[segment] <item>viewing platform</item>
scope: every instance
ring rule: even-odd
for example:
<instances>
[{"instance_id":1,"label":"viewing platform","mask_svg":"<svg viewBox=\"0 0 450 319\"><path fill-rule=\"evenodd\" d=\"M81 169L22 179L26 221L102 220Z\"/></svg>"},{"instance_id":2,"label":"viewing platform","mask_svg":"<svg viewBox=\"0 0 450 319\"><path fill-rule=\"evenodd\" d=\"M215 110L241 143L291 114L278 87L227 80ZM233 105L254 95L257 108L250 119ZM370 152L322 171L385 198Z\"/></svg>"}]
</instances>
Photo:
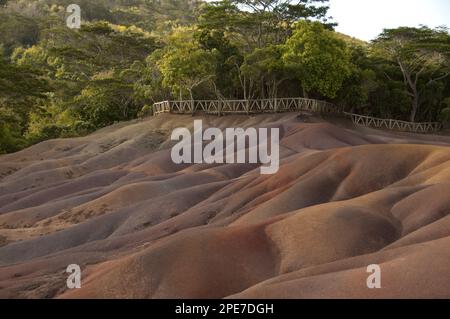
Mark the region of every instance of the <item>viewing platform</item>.
<instances>
[{"instance_id":1,"label":"viewing platform","mask_svg":"<svg viewBox=\"0 0 450 319\"><path fill-rule=\"evenodd\" d=\"M164 101L153 104L153 113L155 116L163 113L182 114L204 114L222 116L220 115L239 114L258 114L302 111L323 114L339 114L350 118L356 126L360 126L417 133L434 133L443 129L442 123L438 122L426 122L420 123L389 119L384 119L344 112L342 108L335 105L329 102L319 100L304 98L281 98L277 99L234 100L202 100Z\"/></svg>"}]
</instances>

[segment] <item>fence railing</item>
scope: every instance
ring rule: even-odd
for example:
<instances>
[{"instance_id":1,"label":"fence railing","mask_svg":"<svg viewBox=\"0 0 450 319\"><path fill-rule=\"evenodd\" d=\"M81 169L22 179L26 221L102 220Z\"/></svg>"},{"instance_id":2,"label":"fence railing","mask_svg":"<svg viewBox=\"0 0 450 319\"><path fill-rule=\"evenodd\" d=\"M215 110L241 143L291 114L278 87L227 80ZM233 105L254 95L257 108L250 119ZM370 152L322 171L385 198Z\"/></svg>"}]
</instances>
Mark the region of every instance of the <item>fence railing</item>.
<instances>
[{"instance_id":1,"label":"fence railing","mask_svg":"<svg viewBox=\"0 0 450 319\"><path fill-rule=\"evenodd\" d=\"M171 112L170 107L170 102L168 101L162 101L164 102L159 102L154 104L153 107L153 113L154 115L158 115L162 113L169 113Z\"/></svg>"},{"instance_id":2,"label":"fence railing","mask_svg":"<svg viewBox=\"0 0 450 319\"><path fill-rule=\"evenodd\" d=\"M430 133L440 131L443 127L442 123L434 122L416 123L390 119L384 119L367 116L344 112L342 109L331 103L325 101L303 98L282 98L278 99L238 100L204 100L164 101L153 104L153 111L154 115L165 113L184 114L194 114L197 112L215 115L238 114L274 113L283 112L306 111L315 113L328 114L343 114L350 117L356 126L361 126L419 133Z\"/></svg>"},{"instance_id":3,"label":"fence railing","mask_svg":"<svg viewBox=\"0 0 450 319\"><path fill-rule=\"evenodd\" d=\"M395 130L411 132L418 133L430 133L440 131L443 127L442 123L436 122L425 122L421 123L409 122L391 119L384 119L344 112L344 114L350 117L355 125L360 126L378 128L385 128L391 130Z\"/></svg>"},{"instance_id":4,"label":"fence railing","mask_svg":"<svg viewBox=\"0 0 450 319\"><path fill-rule=\"evenodd\" d=\"M340 113L341 111L334 104L324 101L302 98L281 98L279 99L240 100L218 100L168 101L160 102L154 104L154 114L168 113L183 114L192 114L199 112L216 115L235 114L275 113L279 112L302 111L308 111L322 113Z\"/></svg>"}]
</instances>

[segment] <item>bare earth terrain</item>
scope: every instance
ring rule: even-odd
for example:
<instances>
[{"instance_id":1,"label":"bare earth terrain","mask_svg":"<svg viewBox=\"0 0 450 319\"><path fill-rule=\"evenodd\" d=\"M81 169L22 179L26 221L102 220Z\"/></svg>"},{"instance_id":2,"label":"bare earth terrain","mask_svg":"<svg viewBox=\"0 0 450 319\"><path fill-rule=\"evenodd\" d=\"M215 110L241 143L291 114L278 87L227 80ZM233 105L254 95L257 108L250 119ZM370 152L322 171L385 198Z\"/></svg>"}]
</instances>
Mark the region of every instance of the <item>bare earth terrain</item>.
<instances>
[{"instance_id":1,"label":"bare earth terrain","mask_svg":"<svg viewBox=\"0 0 450 319\"><path fill-rule=\"evenodd\" d=\"M168 115L112 126L83 138L47 141L15 154L0 156L0 298L354 298L450 298L450 138L445 136L425 136L357 129L338 123L332 124L313 118L301 122L294 113L279 115L204 117L204 126L229 127L279 127L281 166L276 175L261 175L257 165L234 164L214 165L174 165L170 157L170 135L175 127L192 127L195 117ZM82 269L82 289L66 289L66 266L78 263ZM366 267L371 264L380 264L382 271L382 289L368 289Z\"/></svg>"}]
</instances>

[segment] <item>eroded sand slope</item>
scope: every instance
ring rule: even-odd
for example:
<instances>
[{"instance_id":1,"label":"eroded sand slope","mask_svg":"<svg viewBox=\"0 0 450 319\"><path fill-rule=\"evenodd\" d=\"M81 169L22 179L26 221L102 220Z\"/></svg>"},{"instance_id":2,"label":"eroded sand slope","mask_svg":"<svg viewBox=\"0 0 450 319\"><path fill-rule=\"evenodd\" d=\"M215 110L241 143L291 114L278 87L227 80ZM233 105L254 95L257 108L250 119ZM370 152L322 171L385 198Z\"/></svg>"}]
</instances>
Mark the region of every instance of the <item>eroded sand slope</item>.
<instances>
[{"instance_id":1,"label":"eroded sand slope","mask_svg":"<svg viewBox=\"0 0 450 319\"><path fill-rule=\"evenodd\" d=\"M387 133L371 130L360 131L336 126L319 120L300 121L295 114L280 115L203 117L204 126L229 127L280 127L282 165L276 175L261 175L258 166L237 164L211 165L174 165L170 157L170 134L175 127L192 127L194 117L167 115L109 127L84 138L48 141L15 154L0 156L0 297L61 298L227 298L418 298L450 298L450 138ZM83 268L82 289L67 291L65 270L68 264L78 264ZM366 285L366 266L378 263L382 269L382 289L369 290Z\"/></svg>"}]
</instances>

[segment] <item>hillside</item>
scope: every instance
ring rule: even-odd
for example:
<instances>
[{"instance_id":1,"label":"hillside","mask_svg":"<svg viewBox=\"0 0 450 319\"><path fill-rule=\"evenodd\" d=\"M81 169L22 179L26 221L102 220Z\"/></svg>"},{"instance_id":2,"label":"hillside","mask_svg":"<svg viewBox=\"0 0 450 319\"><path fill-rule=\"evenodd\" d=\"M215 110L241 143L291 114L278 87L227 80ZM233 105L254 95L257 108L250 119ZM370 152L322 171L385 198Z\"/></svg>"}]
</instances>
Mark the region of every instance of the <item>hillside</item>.
<instances>
[{"instance_id":1,"label":"hillside","mask_svg":"<svg viewBox=\"0 0 450 319\"><path fill-rule=\"evenodd\" d=\"M260 175L258 166L247 164L209 165L201 164L176 166L170 159L170 134L175 127L191 127L196 117L167 115L113 125L81 138L49 140L13 154L0 156L0 297L17 298L119 298L316 298L450 298L450 283L447 279L450 262L450 196L450 138L389 133L366 129L364 134L357 130L339 127L316 118L299 119L293 114L211 117L203 118L205 126L225 127L280 127L280 154L282 161L278 175ZM65 268L75 262L83 269L81 289L67 291ZM369 290L366 286L366 266L379 263L382 270L382 289Z\"/></svg>"}]
</instances>

